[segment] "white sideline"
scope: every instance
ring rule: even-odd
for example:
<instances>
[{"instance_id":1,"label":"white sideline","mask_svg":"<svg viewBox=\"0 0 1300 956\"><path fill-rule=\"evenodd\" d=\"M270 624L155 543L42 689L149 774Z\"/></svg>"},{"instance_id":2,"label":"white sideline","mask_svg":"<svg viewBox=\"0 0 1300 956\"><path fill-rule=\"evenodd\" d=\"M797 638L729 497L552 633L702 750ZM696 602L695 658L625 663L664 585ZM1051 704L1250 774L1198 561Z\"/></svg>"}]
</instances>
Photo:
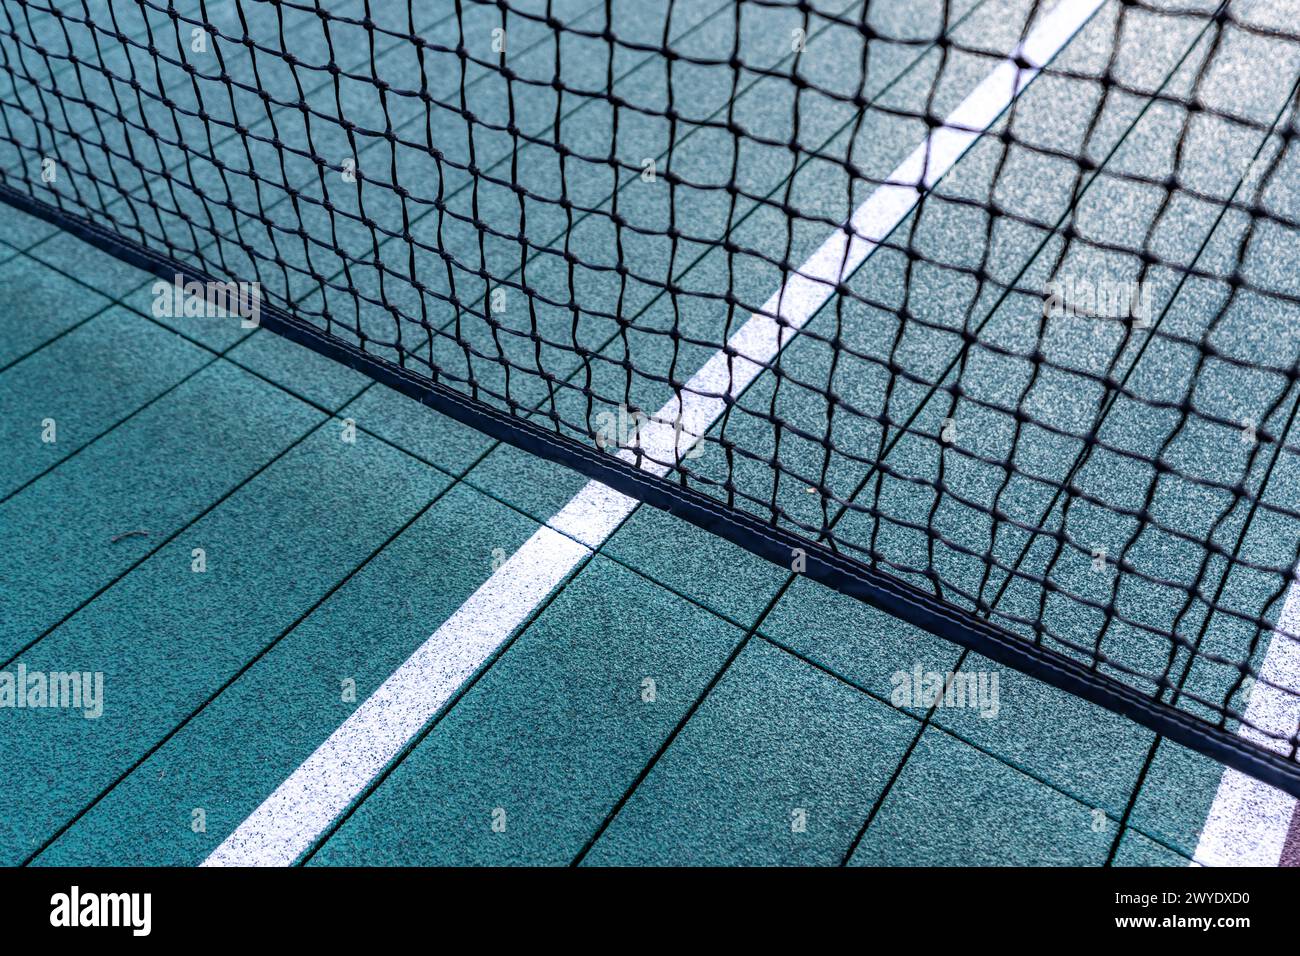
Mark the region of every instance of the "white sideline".
<instances>
[{"instance_id":1,"label":"white sideline","mask_svg":"<svg viewBox=\"0 0 1300 956\"><path fill-rule=\"evenodd\" d=\"M508 560L301 765L212 852L202 865L292 865L355 800L461 686L590 551L600 545L635 508L637 501L592 480ZM716 352L641 431L642 469L663 476L677 452L684 454L706 433L727 406L723 395L738 397L918 203L923 192L933 187L1106 0L1063 0L1032 29L1021 45L995 68L853 213L848 226L833 233L728 340L729 352ZM619 456L632 461L632 451L624 449Z\"/></svg>"},{"instance_id":2,"label":"white sideline","mask_svg":"<svg viewBox=\"0 0 1300 956\"><path fill-rule=\"evenodd\" d=\"M1277 866L1282 853L1298 801L1287 793L1226 767L1195 851L1193 863L1210 866ZM1264 680L1256 683L1250 695L1245 717L1252 724L1282 735L1293 734L1300 718L1300 700L1278 688L1300 687L1300 642L1288 635L1300 635L1300 587L1293 583L1288 591L1276 630L1270 641L1260 673ZM1283 742L1244 725L1238 734L1271 749L1286 752Z\"/></svg>"}]
</instances>

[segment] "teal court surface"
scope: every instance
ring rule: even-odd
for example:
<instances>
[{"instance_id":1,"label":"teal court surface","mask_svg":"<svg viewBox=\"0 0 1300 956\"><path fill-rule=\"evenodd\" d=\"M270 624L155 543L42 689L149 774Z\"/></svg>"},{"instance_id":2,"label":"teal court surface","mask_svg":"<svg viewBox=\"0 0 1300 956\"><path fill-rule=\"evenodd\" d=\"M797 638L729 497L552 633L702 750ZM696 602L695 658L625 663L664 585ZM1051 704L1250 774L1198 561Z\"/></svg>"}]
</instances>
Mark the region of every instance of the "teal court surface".
<instances>
[{"instance_id":1,"label":"teal court surface","mask_svg":"<svg viewBox=\"0 0 1300 956\"><path fill-rule=\"evenodd\" d=\"M1019 638L1239 754L1295 764L1300 656L1295 646L1300 325L1296 3L1082 0L413 3L4 0L0 11L0 320L0 861L7 865L1300 865L1295 797L1138 720L874 607L803 565L869 567ZM551 436L763 525L750 543L705 529L412 398L430 382L514 423L539 447ZM259 285L216 310L184 293L194 275ZM1048 315L1048 305L1086 287L1090 307ZM783 563L753 551L808 541ZM1113 288L1133 315L1101 314ZM156 265L195 269L172 283Z\"/></svg>"}]
</instances>

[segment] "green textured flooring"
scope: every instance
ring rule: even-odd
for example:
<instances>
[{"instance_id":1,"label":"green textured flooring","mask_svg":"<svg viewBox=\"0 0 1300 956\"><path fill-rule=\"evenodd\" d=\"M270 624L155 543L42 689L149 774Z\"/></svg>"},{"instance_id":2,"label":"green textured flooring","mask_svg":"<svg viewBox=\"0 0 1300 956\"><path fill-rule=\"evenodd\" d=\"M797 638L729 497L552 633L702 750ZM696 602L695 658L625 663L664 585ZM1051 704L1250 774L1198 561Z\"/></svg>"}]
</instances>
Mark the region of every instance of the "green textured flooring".
<instances>
[{"instance_id":1,"label":"green textured flooring","mask_svg":"<svg viewBox=\"0 0 1300 956\"><path fill-rule=\"evenodd\" d=\"M51 321L45 345L0 373L9 457L0 519L10 599L4 604L5 667L103 669L109 691L104 718L6 711L0 756L14 770L0 800L0 852L7 864L197 864L329 734L356 705L340 701L340 680L351 677L362 700L491 574L494 548L511 554L580 481L568 472L510 450L261 331L224 355L151 319L145 276L68 330ZM801 578L753 628L783 584L778 570L666 514L642 507L583 567L316 854L311 863L839 863L925 863L1103 863L1109 856L1148 734L1112 715L1021 676L1003 671L999 720L956 710L923 727L916 712L890 705L890 674L920 661L927 670L948 670L961 650ZM1185 865L1218 778L1217 766L1167 745L1169 773L1150 772L1114 862ZM112 268L86 246L59 272L31 247L10 260L49 282L73 283L82 266ZM113 379L117 355L134 373L117 383L109 408L86 397ZM48 412L61 422L55 449L39 443L39 420ZM0 237L18 249L33 224L16 215ZM48 366L87 369L66 388ZM191 548L207 550L208 572L191 572ZM106 353L96 328L111 323L120 331ZM341 441L343 417L358 422L356 444ZM658 686L654 704L640 700L646 675ZM192 832L194 809L205 811L207 832ZM506 833L492 830L495 810L506 810ZM33 325L59 309L32 305ZM1098 833L1093 808L1107 813Z\"/></svg>"},{"instance_id":2,"label":"green textured flooring","mask_svg":"<svg viewBox=\"0 0 1300 956\"><path fill-rule=\"evenodd\" d=\"M486 438L285 340L218 320L156 319L149 277L26 215L3 209L0 236L0 669L103 671L107 690L105 714L0 710L0 759L9 771L0 795L0 864L198 864L493 572L494 557L511 554L586 482L581 476ZM307 864L972 864L1187 865L1222 768L1131 723L773 566L659 511L642 507L542 605L306 859ZM1119 97L1090 147L1120 168L1167 161L1178 123ZM915 669L999 674L998 711L908 707L892 700L894 675ZM872 96L913 111L929 92L940 63L920 49L874 64ZM1228 262L1242 223L1215 224L1211 206L1173 210L1156 241L1207 245L1207 262ZM708 353L644 335L631 394L652 409L668 368L695 369ZM860 134L854 161L882 177L924 136L923 124L899 118ZM996 49L1011 49L1026 2L967 1L962 29ZM922 247L950 258L984 226L941 204L916 226ZM689 0L674 17L674 34L710 50L731 35L723 4ZM1129 82L1189 84L1173 64L1199 42L1190 30L1124 66ZM744 126L778 137L791 112L788 92L760 81L741 99ZM989 70L989 59L954 53L945 61L933 111L944 114ZM833 218L851 198L839 167L811 165L795 177L794 206L822 195ZM312 269L336 279L340 265L318 246L285 283L306 311L347 307L306 280ZM1087 108L1047 80L1025 93L1018 116L1028 127ZM1270 346L1256 334L1262 317L1246 302L1216 331L1219 347L1245 357ZM852 279L857 290L886 301L903 288L905 263L882 253ZM1271 121L1286 90L1265 75L1256 83L1209 91ZM737 232L738 242L780 255L787 238L777 210L755 207ZM1054 203L1047 159L1004 182L1008 207ZM1204 385L1238 419L1272 400L1268 381L1233 390L1209 368ZM997 154L978 145L943 186L953 197L986 188ZM889 314L858 304L846 310L846 329L864 349L894 335ZM996 241L992 269L1033 268L1035 236L1008 228ZM1097 228L1109 209L1145 201L1104 179L1080 210L1081 228ZM791 175L784 149L747 154L747 180L777 191ZM1096 70L1110 7L1063 54L1060 66ZM1183 171L1204 181L1246 162L1259 142L1241 139ZM877 373L846 363L835 383L860 408L882 402ZM804 128L844 151L849 105L827 100ZM1196 335L1215 293L1209 282L1171 305L1170 322ZM826 30L810 78L834 86L849 31ZM694 250L682 284L706 290L726 281L718 250ZM1026 401L1041 415L1068 410L1077 382L1039 381ZM654 100L664 77L631 57L618 67L620 89ZM641 286L623 304L649 328L674 321L670 303ZM1174 491L1157 503L1202 533L1215 509ZM522 62L546 62L545 25L523 23L510 40ZM745 397L733 437L742 440L774 397L762 378ZM1151 422L1117 409L1111 440L1149 448ZM779 274L756 266L736 278L745 299L764 301ZM796 339L783 360L790 367L823 368L826 347ZM454 203L513 204L501 190L472 191L445 172ZM588 317L573 335L618 357L608 322ZM1087 508L1073 518L1118 548L1126 530ZM608 239L593 222L573 234L586 259L609 257ZM990 328L1010 341L1033 302L1010 301ZM905 339L913 362L947 349L942 329ZM1250 531L1261 552L1296 531L1266 517ZM924 515L929 503L884 490L899 523ZM816 502L791 483L777 490L789 512L809 518ZM631 118L619 135L652 151L663 133ZM556 3L567 22L600 24L600 4ZM621 290L591 276L585 300L612 311ZM956 512L939 522L976 542L988 524ZM563 233L564 217L541 209L527 223L537 237ZM825 237L802 222L787 255L798 261ZM541 89L517 109L544 126L555 112ZM569 58L574 81L603 82L605 63ZM608 120L594 109L567 120L599 142ZM852 488L862 467L840 459L829 469L832 487ZM663 197L627 189L620 200L650 218ZM1259 270L1294 271L1297 249L1276 247ZM514 274L518 248L487 249L494 273ZM1286 460L1264 494L1281 500L1297 465ZM464 223L438 234L455 251L476 242ZM900 444L899 467L927 471L923 449ZM1152 391L1186 356L1153 357ZM716 96L715 77L676 88L680 98ZM570 313L543 309L534 321L569 334ZM1115 472L1102 457L1081 480L1102 489ZM886 558L908 564L910 538L885 538ZM1010 488L1000 503L1010 509L1035 505L1033 490ZM556 275L532 264L516 280L544 289ZM974 387L1019 390L996 365ZM476 111L493 108L492 77L478 76ZM807 412L796 391L774 399L791 419ZM654 44L663 21L646 5L642 38ZM996 446L1005 436L975 415L971 431ZM406 310L425 306L415 289L388 288ZM610 187L595 174L574 179L596 199ZM401 46L379 54L395 72L410 66ZM452 36L454 20L430 15L429 35ZM754 58L780 58L757 33L747 48ZM726 214L709 196L697 196L699 218ZM997 548L1013 556L1024 540L1002 529ZM960 316L966 289L935 294ZM494 367L460 370L502 390ZM704 141L680 160L709 165ZM1068 630L1070 609L1052 608L1052 626ZM1212 696L1223 675L1193 675ZM41 441L44 419L57 421L57 442ZM895 4L901 22L930 8ZM718 317L687 315L703 335ZM518 381L509 398L541 402ZM456 294L482 295L469 274ZM334 89L308 91L332 109ZM557 171L537 163L537 188ZM431 243L433 220L414 226ZM664 253L644 236L644 256Z\"/></svg>"}]
</instances>

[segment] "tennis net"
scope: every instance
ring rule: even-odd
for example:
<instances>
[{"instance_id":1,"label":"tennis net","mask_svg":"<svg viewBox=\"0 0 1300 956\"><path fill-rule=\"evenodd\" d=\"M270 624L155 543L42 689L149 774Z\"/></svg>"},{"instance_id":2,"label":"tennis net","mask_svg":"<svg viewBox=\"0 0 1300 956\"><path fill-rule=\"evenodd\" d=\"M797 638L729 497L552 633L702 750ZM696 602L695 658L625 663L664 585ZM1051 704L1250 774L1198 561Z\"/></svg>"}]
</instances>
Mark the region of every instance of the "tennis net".
<instances>
[{"instance_id":1,"label":"tennis net","mask_svg":"<svg viewBox=\"0 0 1300 956\"><path fill-rule=\"evenodd\" d=\"M0 14L0 196L165 279L161 303L211 299L505 441L564 464L982 654L1117 711L1223 762L1300 796L1300 652L1292 593L1300 534L1295 495L1300 303L1294 106L1300 58L1294 3L1127 0L737 0L451 0L445 3L6 0Z\"/></svg>"}]
</instances>

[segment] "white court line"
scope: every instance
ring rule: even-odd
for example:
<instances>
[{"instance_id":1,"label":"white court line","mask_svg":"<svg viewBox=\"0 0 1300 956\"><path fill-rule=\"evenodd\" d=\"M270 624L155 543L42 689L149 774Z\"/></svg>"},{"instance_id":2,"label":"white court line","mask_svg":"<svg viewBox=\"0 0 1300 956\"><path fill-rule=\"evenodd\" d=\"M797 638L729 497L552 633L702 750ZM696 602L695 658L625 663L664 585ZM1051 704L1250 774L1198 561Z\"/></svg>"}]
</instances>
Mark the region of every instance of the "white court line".
<instances>
[{"instance_id":1,"label":"white court line","mask_svg":"<svg viewBox=\"0 0 1300 956\"><path fill-rule=\"evenodd\" d=\"M292 865L363 791L542 600L633 511L637 501L593 480L501 567L204 861L203 865ZM718 351L640 431L641 469L663 476L677 452L685 454L726 409L725 395L736 399L915 207L923 194L937 183L1106 0L1063 0L1030 31L1023 43L994 69L852 215L848 229L836 230L728 340L733 357ZM627 448L619 457L635 459Z\"/></svg>"},{"instance_id":2,"label":"white court line","mask_svg":"<svg viewBox=\"0 0 1300 956\"><path fill-rule=\"evenodd\" d=\"M1287 793L1226 767L1195 851L1193 864L1216 866L1277 866L1298 801ZM1300 719L1300 698L1279 688L1300 687L1300 642L1288 635L1300 635L1300 587L1293 583L1288 591L1281 614L1260 670L1261 679L1252 689L1245 716L1254 727L1242 726L1238 735L1270 749L1286 753L1286 744L1253 728L1259 727L1288 736L1294 732Z\"/></svg>"}]
</instances>

